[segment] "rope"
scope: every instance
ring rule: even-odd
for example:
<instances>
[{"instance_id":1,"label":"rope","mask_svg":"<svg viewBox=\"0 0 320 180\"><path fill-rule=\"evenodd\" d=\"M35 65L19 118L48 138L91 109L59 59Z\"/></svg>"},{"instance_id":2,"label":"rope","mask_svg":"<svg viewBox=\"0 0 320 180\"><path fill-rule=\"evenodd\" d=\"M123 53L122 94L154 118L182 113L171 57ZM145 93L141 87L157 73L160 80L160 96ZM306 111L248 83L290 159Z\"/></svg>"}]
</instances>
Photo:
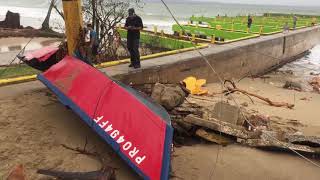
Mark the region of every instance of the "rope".
<instances>
[{"instance_id":1,"label":"rope","mask_svg":"<svg viewBox=\"0 0 320 180\"><path fill-rule=\"evenodd\" d=\"M308 158L303 155L295 150L291 148L287 145L281 141L280 141L274 137L268 134L265 134L268 136L275 141L276 141L281 144L285 147L289 149L300 157L307 162L319 168L320 168L320 165ZM220 75L210 63L206 56L204 56L202 52L195 47L197 46L193 43L192 43L194 47L195 51L197 51L202 58L207 64L209 66L213 73L217 75L218 79L224 88L227 89L227 88L224 84L224 82ZM247 123L255 129L257 128L251 123L249 121L242 111L239 104L236 100L235 98L231 93L230 96L236 105L240 110L241 116L245 119ZM175 17L174 15L164 0L160 0L163 4L174 20L180 28L184 31L184 29ZM188 35L187 35L188 39L193 39Z\"/></svg>"}]
</instances>

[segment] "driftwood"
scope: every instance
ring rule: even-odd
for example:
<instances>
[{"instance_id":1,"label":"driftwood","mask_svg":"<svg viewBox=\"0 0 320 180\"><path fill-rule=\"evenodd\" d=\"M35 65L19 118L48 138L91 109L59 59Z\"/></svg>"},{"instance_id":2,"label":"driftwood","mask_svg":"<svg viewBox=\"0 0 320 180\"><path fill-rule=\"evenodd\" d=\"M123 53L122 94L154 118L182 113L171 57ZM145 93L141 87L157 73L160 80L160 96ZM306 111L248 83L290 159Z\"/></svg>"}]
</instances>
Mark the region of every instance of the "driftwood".
<instances>
[{"instance_id":1,"label":"driftwood","mask_svg":"<svg viewBox=\"0 0 320 180\"><path fill-rule=\"evenodd\" d=\"M204 129L201 128L196 131L196 135L208 141L222 145L225 145L223 146L233 143L233 141L231 139L221 135L211 132L208 131Z\"/></svg>"},{"instance_id":2,"label":"driftwood","mask_svg":"<svg viewBox=\"0 0 320 180\"><path fill-rule=\"evenodd\" d=\"M212 118L209 119L211 120L207 120L194 116L195 115L190 115L183 119L185 121L192 124L203 127L220 132L231 136L238 137L244 139L251 139L259 137L259 132L251 132L247 131L244 127L235 125Z\"/></svg>"},{"instance_id":3,"label":"driftwood","mask_svg":"<svg viewBox=\"0 0 320 180\"><path fill-rule=\"evenodd\" d=\"M39 174L50 176L64 180L114 180L116 179L115 174L115 170L112 168L105 168L98 171L88 172L68 172L49 170L45 170L41 169L36 172Z\"/></svg>"},{"instance_id":4,"label":"driftwood","mask_svg":"<svg viewBox=\"0 0 320 180\"><path fill-rule=\"evenodd\" d=\"M234 82L230 80L226 80L224 84L229 83L233 86L232 87L228 86L226 86L228 90L224 92L227 94L225 95L233 94L231 93L239 92L245 95L254 97L266 102L271 106L278 107L285 107L291 109L296 105L292 104L291 104L283 102L276 102L272 101L268 98L263 97L259 95L254 94L238 88L237 87Z\"/></svg>"}]
</instances>

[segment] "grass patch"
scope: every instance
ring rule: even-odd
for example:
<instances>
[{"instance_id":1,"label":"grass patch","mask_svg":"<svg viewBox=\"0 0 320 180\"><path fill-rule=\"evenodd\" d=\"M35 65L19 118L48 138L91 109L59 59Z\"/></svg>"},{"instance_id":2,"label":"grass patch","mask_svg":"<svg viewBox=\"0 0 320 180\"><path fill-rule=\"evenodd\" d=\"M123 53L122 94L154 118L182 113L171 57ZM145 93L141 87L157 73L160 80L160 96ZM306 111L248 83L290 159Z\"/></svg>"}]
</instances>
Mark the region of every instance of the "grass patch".
<instances>
[{"instance_id":1,"label":"grass patch","mask_svg":"<svg viewBox=\"0 0 320 180\"><path fill-rule=\"evenodd\" d=\"M37 70L32 68L25 64L22 64L18 65L8 66L0 67L0 79L12 78L21 76L30 75L36 74L40 72L40 71Z\"/></svg>"},{"instance_id":2,"label":"grass patch","mask_svg":"<svg viewBox=\"0 0 320 180\"><path fill-rule=\"evenodd\" d=\"M253 18L253 22L251 30L251 32L255 33L259 33L260 31L261 26L263 26L263 30L262 33L269 34L278 32L282 30L286 22L290 26L288 27L293 28L293 17L292 15L290 16L269 17L265 16L254 16ZM246 32L247 30L247 21L248 17L246 16L230 17L219 17L215 18L207 17L199 17L191 16L190 21L194 22L203 23L203 22L208 24L212 27L216 27L216 25L221 25L223 29L229 30L232 29L232 23L233 25L233 29L237 31L242 31ZM297 23L296 28L301 28L308 27L312 26L312 23L318 24L319 22L319 18L317 17L307 17L300 16L298 19Z\"/></svg>"},{"instance_id":3,"label":"grass patch","mask_svg":"<svg viewBox=\"0 0 320 180\"><path fill-rule=\"evenodd\" d=\"M232 40L236 40L240 39L249 38L253 36L252 34L240 32L234 32L222 30L213 29L213 28L198 27L194 26L184 25L183 28L186 32L184 33L199 35L204 35L208 38L210 38L214 35L216 37L224 38L225 41ZM174 32L181 32L182 30L179 25L173 25L172 29L173 29Z\"/></svg>"},{"instance_id":4,"label":"grass patch","mask_svg":"<svg viewBox=\"0 0 320 180\"><path fill-rule=\"evenodd\" d=\"M141 32L140 38L140 42L154 47L172 50L176 50L181 49L193 47L193 46L192 42L182 40L171 38L159 36L157 35L144 32ZM126 38L127 36L127 31L123 29L118 29L118 31L120 34L121 38Z\"/></svg>"}]
</instances>

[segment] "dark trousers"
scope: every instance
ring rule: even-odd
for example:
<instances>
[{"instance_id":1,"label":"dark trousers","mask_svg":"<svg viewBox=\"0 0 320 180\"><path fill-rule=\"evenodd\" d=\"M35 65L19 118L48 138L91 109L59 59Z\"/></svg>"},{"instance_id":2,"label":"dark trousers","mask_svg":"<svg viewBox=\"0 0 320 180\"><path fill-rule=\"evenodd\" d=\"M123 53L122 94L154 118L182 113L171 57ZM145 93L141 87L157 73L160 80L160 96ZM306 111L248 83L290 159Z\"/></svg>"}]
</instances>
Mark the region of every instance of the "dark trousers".
<instances>
[{"instance_id":1,"label":"dark trousers","mask_svg":"<svg viewBox=\"0 0 320 180\"><path fill-rule=\"evenodd\" d=\"M131 58L131 64L135 67L140 66L140 59L139 46L140 40L136 38L128 38L127 41L127 45Z\"/></svg>"}]
</instances>

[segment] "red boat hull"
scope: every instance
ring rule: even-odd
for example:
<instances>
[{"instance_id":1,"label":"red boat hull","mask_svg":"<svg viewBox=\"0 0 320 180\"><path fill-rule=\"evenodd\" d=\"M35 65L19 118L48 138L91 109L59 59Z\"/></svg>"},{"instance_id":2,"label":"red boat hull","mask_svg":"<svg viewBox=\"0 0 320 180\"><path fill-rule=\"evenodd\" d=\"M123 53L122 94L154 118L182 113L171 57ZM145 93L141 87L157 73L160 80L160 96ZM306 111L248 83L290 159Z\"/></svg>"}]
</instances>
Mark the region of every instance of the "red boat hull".
<instances>
[{"instance_id":1,"label":"red boat hull","mask_svg":"<svg viewBox=\"0 0 320 180\"><path fill-rule=\"evenodd\" d=\"M110 78L96 69L72 57L68 56L42 74L38 75L38 79L44 83L47 87L53 91L64 105L69 107L76 113L118 153L139 175L145 179L168 179L169 175L170 155L172 143L173 129L171 126L170 118L166 111L161 107L155 104L150 100L129 87L110 79Z\"/></svg>"}]
</instances>

